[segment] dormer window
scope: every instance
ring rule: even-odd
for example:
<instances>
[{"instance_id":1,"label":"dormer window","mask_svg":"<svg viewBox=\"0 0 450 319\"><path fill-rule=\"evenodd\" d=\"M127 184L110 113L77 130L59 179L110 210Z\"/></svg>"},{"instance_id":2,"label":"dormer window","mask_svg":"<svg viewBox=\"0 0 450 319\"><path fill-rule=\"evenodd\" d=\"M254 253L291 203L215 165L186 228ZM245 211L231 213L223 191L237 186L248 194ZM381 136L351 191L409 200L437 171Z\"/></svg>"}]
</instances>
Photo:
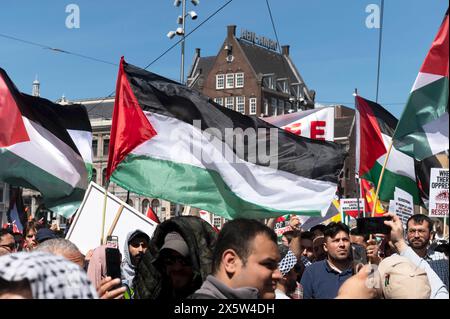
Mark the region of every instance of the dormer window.
<instances>
[{"instance_id":1,"label":"dormer window","mask_svg":"<svg viewBox=\"0 0 450 319\"><path fill-rule=\"evenodd\" d=\"M277 80L277 90L278 90L284 93L289 93L288 80L286 78L282 78Z\"/></svg>"},{"instance_id":2,"label":"dormer window","mask_svg":"<svg viewBox=\"0 0 450 319\"><path fill-rule=\"evenodd\" d=\"M263 85L265 88L272 89L272 90L275 89L274 86L273 74L268 74L263 76Z\"/></svg>"}]
</instances>

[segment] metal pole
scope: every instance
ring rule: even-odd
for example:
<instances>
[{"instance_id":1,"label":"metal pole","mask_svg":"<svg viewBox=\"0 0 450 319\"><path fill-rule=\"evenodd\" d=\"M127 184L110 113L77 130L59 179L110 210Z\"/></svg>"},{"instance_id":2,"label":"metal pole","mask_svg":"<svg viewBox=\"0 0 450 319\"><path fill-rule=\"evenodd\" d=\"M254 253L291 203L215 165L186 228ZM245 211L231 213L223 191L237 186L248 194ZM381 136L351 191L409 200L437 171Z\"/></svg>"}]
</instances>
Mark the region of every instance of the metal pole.
<instances>
[{"instance_id":1,"label":"metal pole","mask_svg":"<svg viewBox=\"0 0 450 319\"><path fill-rule=\"evenodd\" d=\"M378 103L379 91L380 70L381 60L381 56L382 36L383 23L384 7L384 0L381 0L380 20L380 24L379 41L378 55L377 72L377 76L376 95L376 103Z\"/></svg>"},{"instance_id":2,"label":"metal pole","mask_svg":"<svg viewBox=\"0 0 450 319\"><path fill-rule=\"evenodd\" d=\"M180 83L183 84L184 84L184 65L185 45L185 29L186 9L186 0L183 0L182 3L182 30L183 30L181 46L181 64L180 79Z\"/></svg>"}]
</instances>

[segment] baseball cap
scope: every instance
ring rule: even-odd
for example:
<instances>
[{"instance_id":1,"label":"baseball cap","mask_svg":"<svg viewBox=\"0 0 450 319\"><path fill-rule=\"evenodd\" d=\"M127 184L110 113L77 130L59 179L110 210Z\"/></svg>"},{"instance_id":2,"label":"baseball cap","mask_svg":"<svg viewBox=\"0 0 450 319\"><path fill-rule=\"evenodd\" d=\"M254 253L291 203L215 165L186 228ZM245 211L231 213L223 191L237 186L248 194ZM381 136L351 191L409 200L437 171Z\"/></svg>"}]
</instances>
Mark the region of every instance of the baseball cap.
<instances>
[{"instance_id":1,"label":"baseball cap","mask_svg":"<svg viewBox=\"0 0 450 319\"><path fill-rule=\"evenodd\" d=\"M177 252L186 258L189 254L189 249L187 244L181 235L177 232L171 232L166 235L166 236L164 240L164 243L160 250L161 251L165 249L171 249Z\"/></svg>"},{"instance_id":2,"label":"baseball cap","mask_svg":"<svg viewBox=\"0 0 450 319\"><path fill-rule=\"evenodd\" d=\"M385 299L430 299L431 290L427 274L424 270L416 266L405 257L398 255L394 255L384 259L379 265L378 269L381 279L381 286Z\"/></svg>"},{"instance_id":3,"label":"baseball cap","mask_svg":"<svg viewBox=\"0 0 450 319\"><path fill-rule=\"evenodd\" d=\"M49 239L53 239L57 238L56 234L51 230L47 228L42 228L38 230L36 234L36 241L39 243L41 243Z\"/></svg>"}]
</instances>

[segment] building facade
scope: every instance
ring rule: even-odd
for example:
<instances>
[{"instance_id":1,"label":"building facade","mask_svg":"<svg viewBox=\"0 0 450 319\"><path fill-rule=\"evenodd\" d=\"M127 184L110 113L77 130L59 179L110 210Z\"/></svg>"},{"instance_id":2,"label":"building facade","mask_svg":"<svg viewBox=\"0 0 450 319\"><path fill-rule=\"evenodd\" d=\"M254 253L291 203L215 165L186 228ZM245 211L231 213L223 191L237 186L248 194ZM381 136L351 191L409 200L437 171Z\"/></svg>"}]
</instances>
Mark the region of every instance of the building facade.
<instances>
[{"instance_id":1,"label":"building facade","mask_svg":"<svg viewBox=\"0 0 450 319\"><path fill-rule=\"evenodd\" d=\"M230 24L227 28L227 35L216 56L201 57L201 50L197 48L192 66L188 74L187 85L201 92L223 106L247 115L258 116L267 116L280 115L285 113L314 108L315 92L308 88L289 55L290 46L282 46L281 54L278 50L278 43L263 37L258 37L255 33L242 29L239 39L236 35L236 26Z\"/></svg>"}]
</instances>

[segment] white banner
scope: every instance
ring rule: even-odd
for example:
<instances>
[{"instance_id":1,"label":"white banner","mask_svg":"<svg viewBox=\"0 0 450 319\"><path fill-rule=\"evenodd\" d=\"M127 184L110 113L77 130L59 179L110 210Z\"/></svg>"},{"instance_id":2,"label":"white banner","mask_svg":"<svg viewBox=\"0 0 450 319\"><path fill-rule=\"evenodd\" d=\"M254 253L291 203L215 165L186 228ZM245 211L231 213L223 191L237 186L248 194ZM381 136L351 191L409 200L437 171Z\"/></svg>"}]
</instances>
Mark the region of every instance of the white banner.
<instances>
[{"instance_id":1,"label":"white banner","mask_svg":"<svg viewBox=\"0 0 450 319\"><path fill-rule=\"evenodd\" d=\"M263 118L263 120L297 135L309 138L330 141L334 141L334 107L325 107L316 109L298 112L273 117Z\"/></svg>"},{"instance_id":2,"label":"white banner","mask_svg":"<svg viewBox=\"0 0 450 319\"><path fill-rule=\"evenodd\" d=\"M358 213L358 200L355 198L346 198L344 199L340 199L341 212L354 217L358 217L358 215L362 216L365 211L365 205L363 197L359 199L359 214Z\"/></svg>"},{"instance_id":3,"label":"white banner","mask_svg":"<svg viewBox=\"0 0 450 319\"><path fill-rule=\"evenodd\" d=\"M430 181L429 208L429 217L449 217L449 169L431 168Z\"/></svg>"}]
</instances>

